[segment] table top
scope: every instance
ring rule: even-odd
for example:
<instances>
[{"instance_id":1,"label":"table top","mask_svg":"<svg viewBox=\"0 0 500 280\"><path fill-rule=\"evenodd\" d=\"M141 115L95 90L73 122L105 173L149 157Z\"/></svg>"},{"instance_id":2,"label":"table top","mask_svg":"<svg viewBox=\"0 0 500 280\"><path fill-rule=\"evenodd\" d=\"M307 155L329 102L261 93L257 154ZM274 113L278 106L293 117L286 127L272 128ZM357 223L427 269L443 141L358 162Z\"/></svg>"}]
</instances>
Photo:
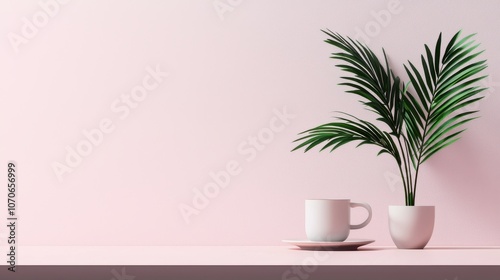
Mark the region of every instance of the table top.
<instances>
[{"instance_id":1,"label":"table top","mask_svg":"<svg viewBox=\"0 0 500 280\"><path fill-rule=\"evenodd\" d=\"M403 250L392 247L364 246L355 251L313 251L301 250L292 246L19 246L16 253L18 265L206 265L210 266L255 265L263 266L286 265L352 266L389 266L482 266L486 265L500 266L500 246L482 247L428 247L422 250Z\"/></svg>"}]
</instances>

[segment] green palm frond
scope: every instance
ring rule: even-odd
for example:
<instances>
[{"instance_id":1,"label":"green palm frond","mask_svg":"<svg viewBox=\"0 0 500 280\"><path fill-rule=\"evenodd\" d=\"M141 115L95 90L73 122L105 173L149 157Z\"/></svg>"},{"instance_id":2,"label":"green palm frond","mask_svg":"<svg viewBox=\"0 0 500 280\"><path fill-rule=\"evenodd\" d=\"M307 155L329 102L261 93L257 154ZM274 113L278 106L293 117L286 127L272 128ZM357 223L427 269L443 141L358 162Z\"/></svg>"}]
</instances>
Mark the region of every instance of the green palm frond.
<instances>
[{"instance_id":1,"label":"green palm frond","mask_svg":"<svg viewBox=\"0 0 500 280\"><path fill-rule=\"evenodd\" d=\"M403 116L400 90L401 84L399 77L395 77L389 65L387 57L384 50L385 67L377 57L369 48L362 44L349 38L345 39L341 36L328 30L323 32L329 36L325 42L335 46L341 50L341 52L333 53L331 57L341 62L335 66L353 75L340 77L345 81L339 85L349 86L351 89L346 92L356 94L362 98L362 103L371 111L378 115L378 120L386 124L394 134L399 135L403 124Z\"/></svg>"},{"instance_id":2,"label":"green palm frond","mask_svg":"<svg viewBox=\"0 0 500 280\"><path fill-rule=\"evenodd\" d=\"M441 45L441 33L437 41L434 54L430 50L425 44L426 56L421 56L422 71L420 71L409 61L409 67L405 65L406 71L410 79L416 96L407 93L404 97L406 111L405 122L407 129L407 133L411 148L411 156L415 167L424 162L437 152L458 140L460 134L465 130L460 128L466 123L474 119L477 111L467 110L466 106L481 99L480 93L486 89L475 84L487 76L476 76L487 67L485 60L472 62L482 51L474 52L479 45L472 40L473 34L459 40L459 36L461 32L457 32L447 46L442 58L440 57Z\"/></svg>"},{"instance_id":3,"label":"green palm frond","mask_svg":"<svg viewBox=\"0 0 500 280\"><path fill-rule=\"evenodd\" d=\"M336 117L340 121L324 124L301 133L306 135L293 142L302 142L294 150L305 148L305 152L321 144L323 144L320 150L330 149L331 152L343 145L352 142L359 142L357 147L367 144L375 145L381 148L378 155L385 153L392 155L398 163L401 161L397 147L391 136L372 124L345 113L341 113L347 117Z\"/></svg>"},{"instance_id":4,"label":"green palm frond","mask_svg":"<svg viewBox=\"0 0 500 280\"><path fill-rule=\"evenodd\" d=\"M421 71L411 62L404 66L410 81L405 85L400 78L394 75L384 50L384 63L380 62L377 57L367 46L328 30L323 32L329 36L326 42L338 48L340 52L333 53L331 58L341 62L335 66L351 75L340 77L344 80L340 85L349 86L347 92L359 96L366 109L378 115L376 119L387 126L387 132L369 122L344 113L343 117L337 117L337 121L319 126L301 133L302 137L294 141L299 143L292 151L304 148L305 152L320 145L320 152L328 148L331 152L347 143L358 142L357 147L366 144L374 145L380 148L379 155L385 153L391 155L397 162L403 183L406 205L414 205L419 168L421 164L442 149L457 141L464 130L463 125L476 118L477 111L468 110L467 106L481 99L481 92L485 90L476 83L487 76L478 76L486 67L486 60L474 61L483 51L475 51L479 45L472 40L473 34L460 39L460 32L456 33L450 41L441 57L441 33L433 51L425 44L425 55L421 56ZM411 83L412 91L407 90Z\"/></svg>"}]
</instances>

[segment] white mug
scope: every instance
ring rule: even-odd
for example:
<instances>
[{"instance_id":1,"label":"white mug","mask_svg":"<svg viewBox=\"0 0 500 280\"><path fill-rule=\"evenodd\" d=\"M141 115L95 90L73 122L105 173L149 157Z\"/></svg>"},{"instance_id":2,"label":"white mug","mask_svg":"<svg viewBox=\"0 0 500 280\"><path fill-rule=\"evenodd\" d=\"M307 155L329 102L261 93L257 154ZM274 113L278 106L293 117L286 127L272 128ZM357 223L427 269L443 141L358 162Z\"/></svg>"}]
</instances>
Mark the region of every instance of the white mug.
<instances>
[{"instance_id":1,"label":"white mug","mask_svg":"<svg viewBox=\"0 0 500 280\"><path fill-rule=\"evenodd\" d=\"M351 203L349 199L312 199L305 201L305 223L306 235L310 241L339 242L346 240L351 229L359 229L364 227L371 221L372 213L370 205L363 203ZM368 217L363 223L356 225L350 225L350 208L356 207L364 207L368 212Z\"/></svg>"}]
</instances>

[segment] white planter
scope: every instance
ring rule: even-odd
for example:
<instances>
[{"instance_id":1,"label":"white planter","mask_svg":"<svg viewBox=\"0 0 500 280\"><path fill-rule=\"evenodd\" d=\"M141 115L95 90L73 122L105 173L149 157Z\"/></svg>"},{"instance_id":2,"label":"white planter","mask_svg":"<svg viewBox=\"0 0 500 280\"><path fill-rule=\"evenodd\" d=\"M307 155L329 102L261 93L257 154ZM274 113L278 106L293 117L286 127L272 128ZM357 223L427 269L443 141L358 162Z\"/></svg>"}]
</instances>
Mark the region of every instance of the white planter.
<instances>
[{"instance_id":1,"label":"white planter","mask_svg":"<svg viewBox=\"0 0 500 280\"><path fill-rule=\"evenodd\" d=\"M423 249L431 238L434 229L435 211L435 206L389 206L389 226L391 237L396 246L401 249Z\"/></svg>"}]
</instances>

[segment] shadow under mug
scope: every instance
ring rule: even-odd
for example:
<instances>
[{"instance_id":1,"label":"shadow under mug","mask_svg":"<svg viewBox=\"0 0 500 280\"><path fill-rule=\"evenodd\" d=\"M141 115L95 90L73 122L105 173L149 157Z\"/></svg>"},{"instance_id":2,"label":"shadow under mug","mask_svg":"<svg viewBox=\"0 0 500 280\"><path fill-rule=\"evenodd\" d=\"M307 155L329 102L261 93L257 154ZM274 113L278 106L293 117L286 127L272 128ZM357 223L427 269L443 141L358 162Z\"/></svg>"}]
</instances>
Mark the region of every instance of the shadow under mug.
<instances>
[{"instance_id":1,"label":"shadow under mug","mask_svg":"<svg viewBox=\"0 0 500 280\"><path fill-rule=\"evenodd\" d=\"M366 203L351 203L349 199L311 199L309 200L305 200L305 223L306 235L310 241L339 242L346 240L349 235L351 229L359 229L364 227L371 221L372 215L371 207ZM366 220L360 224L351 226L350 217L351 208L355 207L364 207L368 212L368 216Z\"/></svg>"}]
</instances>

